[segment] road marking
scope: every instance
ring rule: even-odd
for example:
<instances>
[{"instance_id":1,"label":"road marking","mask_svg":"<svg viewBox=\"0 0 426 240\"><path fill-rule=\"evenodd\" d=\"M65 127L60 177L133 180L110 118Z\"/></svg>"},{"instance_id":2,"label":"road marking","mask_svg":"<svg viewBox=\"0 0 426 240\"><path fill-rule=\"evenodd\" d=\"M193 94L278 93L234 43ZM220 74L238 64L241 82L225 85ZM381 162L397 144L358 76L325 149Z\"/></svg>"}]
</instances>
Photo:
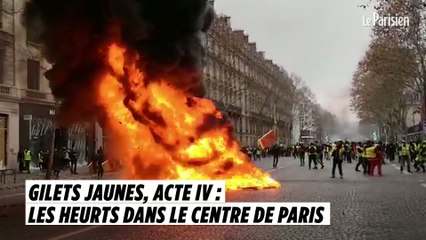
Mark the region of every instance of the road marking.
<instances>
[{"instance_id":1,"label":"road marking","mask_svg":"<svg viewBox=\"0 0 426 240\"><path fill-rule=\"evenodd\" d=\"M400 166L396 165L397 164L392 164L392 165L395 169L400 171ZM405 175L412 175L412 173L410 173L404 170L403 173Z\"/></svg>"},{"instance_id":2,"label":"road marking","mask_svg":"<svg viewBox=\"0 0 426 240\"><path fill-rule=\"evenodd\" d=\"M75 231L65 234L52 238L48 239L49 240L59 240L67 238L72 236L77 235L84 232L90 231L97 228L102 227L100 226L90 226L92 227L88 227Z\"/></svg>"},{"instance_id":3,"label":"road marking","mask_svg":"<svg viewBox=\"0 0 426 240\"><path fill-rule=\"evenodd\" d=\"M284 165L278 168L272 169L271 169L267 171L266 172L270 173L278 170L281 169L291 166L293 164L287 164L289 165Z\"/></svg>"},{"instance_id":4,"label":"road marking","mask_svg":"<svg viewBox=\"0 0 426 240\"><path fill-rule=\"evenodd\" d=\"M25 193L18 193L16 194L12 194L8 195L0 196L0 199L5 198L13 197L18 196L25 195Z\"/></svg>"},{"instance_id":5,"label":"road marking","mask_svg":"<svg viewBox=\"0 0 426 240\"><path fill-rule=\"evenodd\" d=\"M421 186L426 188L426 184L420 184Z\"/></svg>"}]
</instances>

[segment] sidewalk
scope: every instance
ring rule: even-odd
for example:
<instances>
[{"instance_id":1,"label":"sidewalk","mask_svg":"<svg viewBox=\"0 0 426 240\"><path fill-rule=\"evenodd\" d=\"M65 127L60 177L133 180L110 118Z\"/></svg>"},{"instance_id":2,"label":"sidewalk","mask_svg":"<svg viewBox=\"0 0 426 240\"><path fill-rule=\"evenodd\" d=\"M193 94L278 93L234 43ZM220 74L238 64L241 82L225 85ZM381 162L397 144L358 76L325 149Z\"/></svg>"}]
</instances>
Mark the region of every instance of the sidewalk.
<instances>
[{"instance_id":1,"label":"sidewalk","mask_svg":"<svg viewBox=\"0 0 426 240\"><path fill-rule=\"evenodd\" d=\"M45 179L46 173L41 171L36 168L31 168L31 174L25 173L18 173L16 179L16 184L13 179L15 177L11 175L6 176L6 183L0 183L0 191L7 190L12 190L16 189L25 188L25 180L40 180ZM93 179L97 179L96 174L90 174L89 167L85 165L79 165L77 168L77 174L71 174L70 170L68 169L60 172L58 180L78 180ZM119 172L104 172L103 179L113 179L118 177Z\"/></svg>"},{"instance_id":2,"label":"sidewalk","mask_svg":"<svg viewBox=\"0 0 426 240\"><path fill-rule=\"evenodd\" d=\"M6 183L0 183L0 191L7 190L11 190L25 188L25 180L40 180L45 179L45 172L41 172L38 168L31 168L31 174L25 173L18 173L17 175L16 184L15 184L11 175L6 176ZM89 167L85 165L79 165L77 168L77 173L79 174L73 175L71 174L69 169L61 172L58 180L78 180L93 179L97 179L96 174L90 174ZM262 161L255 161L254 164L258 167L265 170L272 169L272 157L269 156L260 160ZM119 177L120 172L105 172L103 179L115 179ZM295 159L291 157L279 157L279 165L281 165L285 162L289 162Z\"/></svg>"}]
</instances>

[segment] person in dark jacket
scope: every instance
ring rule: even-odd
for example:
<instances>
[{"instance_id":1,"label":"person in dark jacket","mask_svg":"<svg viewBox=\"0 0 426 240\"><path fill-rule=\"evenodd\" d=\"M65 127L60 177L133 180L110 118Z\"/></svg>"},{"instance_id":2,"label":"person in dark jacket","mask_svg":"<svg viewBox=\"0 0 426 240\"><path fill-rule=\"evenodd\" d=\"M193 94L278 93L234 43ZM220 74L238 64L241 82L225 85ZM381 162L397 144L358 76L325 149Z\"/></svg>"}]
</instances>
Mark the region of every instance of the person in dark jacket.
<instances>
[{"instance_id":1,"label":"person in dark jacket","mask_svg":"<svg viewBox=\"0 0 426 240\"><path fill-rule=\"evenodd\" d=\"M332 152L333 165L332 170L332 174L331 178L335 178L335 174L336 166L338 167L340 178L343 179L343 172L342 167L343 159L346 155L345 154L345 149L342 141L339 141L336 145L336 147Z\"/></svg>"},{"instance_id":2,"label":"person in dark jacket","mask_svg":"<svg viewBox=\"0 0 426 240\"><path fill-rule=\"evenodd\" d=\"M318 169L317 164L317 149L313 142L312 142L308 148L308 167L310 171L311 169L312 163L313 161L314 165L313 169Z\"/></svg>"},{"instance_id":3,"label":"person in dark jacket","mask_svg":"<svg viewBox=\"0 0 426 240\"><path fill-rule=\"evenodd\" d=\"M317 155L317 163L318 163L321 165L321 169L324 169L323 158L323 149L324 149L322 144L320 144L317 140L315 143Z\"/></svg>"},{"instance_id":4,"label":"person in dark jacket","mask_svg":"<svg viewBox=\"0 0 426 240\"><path fill-rule=\"evenodd\" d=\"M277 144L275 145L274 145L272 149L273 159L273 168L277 168L278 163L280 154L281 152L280 146Z\"/></svg>"},{"instance_id":5,"label":"person in dark jacket","mask_svg":"<svg viewBox=\"0 0 426 240\"><path fill-rule=\"evenodd\" d=\"M22 172L24 169L24 153L22 149L19 149L17 156L18 168L20 173L22 173Z\"/></svg>"},{"instance_id":6,"label":"person in dark jacket","mask_svg":"<svg viewBox=\"0 0 426 240\"><path fill-rule=\"evenodd\" d=\"M70 166L71 174L77 174L77 162L78 158L77 156L77 152L72 148L69 153L70 157L71 167Z\"/></svg>"},{"instance_id":7,"label":"person in dark jacket","mask_svg":"<svg viewBox=\"0 0 426 240\"><path fill-rule=\"evenodd\" d=\"M306 150L304 145L302 144L304 143L300 143L300 144L297 149L298 149L298 151L297 155L299 156L300 162L300 166L303 167L305 166L305 160Z\"/></svg>"},{"instance_id":8,"label":"person in dark jacket","mask_svg":"<svg viewBox=\"0 0 426 240\"><path fill-rule=\"evenodd\" d=\"M55 178L59 178L59 174L61 169L61 165L60 154L58 149L55 149L54 151L52 167L53 171L53 175Z\"/></svg>"},{"instance_id":9,"label":"person in dark jacket","mask_svg":"<svg viewBox=\"0 0 426 240\"><path fill-rule=\"evenodd\" d=\"M98 178L99 179L103 177L104 170L103 167L103 162L105 161L105 157L103 148L101 147L100 147L97 152L96 157Z\"/></svg>"}]
</instances>

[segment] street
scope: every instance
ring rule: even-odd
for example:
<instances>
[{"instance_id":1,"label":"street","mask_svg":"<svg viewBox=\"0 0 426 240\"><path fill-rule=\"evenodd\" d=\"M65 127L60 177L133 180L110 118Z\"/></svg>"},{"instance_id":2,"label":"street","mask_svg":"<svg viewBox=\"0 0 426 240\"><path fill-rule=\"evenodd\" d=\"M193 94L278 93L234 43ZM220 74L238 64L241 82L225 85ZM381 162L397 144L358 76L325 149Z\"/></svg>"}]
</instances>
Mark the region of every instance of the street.
<instances>
[{"instance_id":1,"label":"street","mask_svg":"<svg viewBox=\"0 0 426 240\"><path fill-rule=\"evenodd\" d=\"M231 192L227 194L227 201L260 202L331 202L331 226L203 226L121 226L113 227L91 226L62 227L54 226L24 226L24 219L25 210L23 189L0 192L0 231L3 239L94 239L235 239L367 239L423 239L426 234L426 227L423 222L426 211L426 174L422 173L409 174L405 172L401 173L393 164L387 164L383 166L383 177L370 177L354 171L355 164L344 163L344 179L331 179L331 161L325 161L326 169L309 171L307 167L299 167L298 161L291 158L281 158L278 169L272 169L272 161L269 157L256 164L271 173L273 177L282 183L282 189L258 191L252 190Z\"/></svg>"}]
</instances>

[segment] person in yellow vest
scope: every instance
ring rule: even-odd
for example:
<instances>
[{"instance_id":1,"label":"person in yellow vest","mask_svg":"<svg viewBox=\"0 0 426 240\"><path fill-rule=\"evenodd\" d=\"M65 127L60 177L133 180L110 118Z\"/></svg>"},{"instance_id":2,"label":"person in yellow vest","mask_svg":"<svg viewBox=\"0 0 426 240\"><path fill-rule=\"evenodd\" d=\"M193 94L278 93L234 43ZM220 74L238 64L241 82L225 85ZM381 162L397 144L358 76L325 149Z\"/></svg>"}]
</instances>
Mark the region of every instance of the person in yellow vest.
<instances>
[{"instance_id":1,"label":"person in yellow vest","mask_svg":"<svg viewBox=\"0 0 426 240\"><path fill-rule=\"evenodd\" d=\"M343 147L343 143L344 142L340 141L336 144L336 146L332 152L333 165L332 170L332 174L331 178L335 178L335 174L336 166L337 166L339 170L340 178L343 179L343 172L342 167L343 159L345 156L345 148Z\"/></svg>"},{"instance_id":2,"label":"person in yellow vest","mask_svg":"<svg viewBox=\"0 0 426 240\"><path fill-rule=\"evenodd\" d=\"M25 168L28 173L30 173L30 166L32 158L32 154L30 150L27 147L24 151L24 160Z\"/></svg>"},{"instance_id":3,"label":"person in yellow vest","mask_svg":"<svg viewBox=\"0 0 426 240\"><path fill-rule=\"evenodd\" d=\"M366 168L364 160L364 149L362 147L362 143L360 142L358 142L356 146L356 157L358 161L357 166L356 164L355 170L358 172L360 172L359 167L362 166L364 170L364 172L366 172Z\"/></svg>"},{"instance_id":4,"label":"person in yellow vest","mask_svg":"<svg viewBox=\"0 0 426 240\"><path fill-rule=\"evenodd\" d=\"M414 167L416 168L416 172L420 171L420 167L423 171L424 172L426 172L425 165L424 167L424 163L426 160L426 141L421 142L423 143L418 144L418 149L417 147L418 153L418 157L417 155L416 161Z\"/></svg>"},{"instance_id":5,"label":"person in yellow vest","mask_svg":"<svg viewBox=\"0 0 426 240\"><path fill-rule=\"evenodd\" d=\"M328 155L331 159L333 151L337 148L336 147L337 142L333 142L335 143L332 143L329 149Z\"/></svg>"},{"instance_id":6,"label":"person in yellow vest","mask_svg":"<svg viewBox=\"0 0 426 240\"><path fill-rule=\"evenodd\" d=\"M364 169L363 174L365 175L369 174L370 169L369 162L367 159L367 154L366 150L367 148L367 144L365 144L367 143L363 144L362 149L362 155L361 153L363 168L364 166L363 171Z\"/></svg>"},{"instance_id":7,"label":"person in yellow vest","mask_svg":"<svg viewBox=\"0 0 426 240\"><path fill-rule=\"evenodd\" d=\"M407 167L407 171L411 173L410 154L410 146L404 141L402 141L402 142L398 148L398 154L400 165L400 171L403 172L404 166L406 163Z\"/></svg>"},{"instance_id":8,"label":"person in yellow vest","mask_svg":"<svg viewBox=\"0 0 426 240\"><path fill-rule=\"evenodd\" d=\"M367 171L369 175L373 176L374 174L374 170L377 164L377 149L373 142L372 141L368 141L365 150L365 157L367 161Z\"/></svg>"}]
</instances>

